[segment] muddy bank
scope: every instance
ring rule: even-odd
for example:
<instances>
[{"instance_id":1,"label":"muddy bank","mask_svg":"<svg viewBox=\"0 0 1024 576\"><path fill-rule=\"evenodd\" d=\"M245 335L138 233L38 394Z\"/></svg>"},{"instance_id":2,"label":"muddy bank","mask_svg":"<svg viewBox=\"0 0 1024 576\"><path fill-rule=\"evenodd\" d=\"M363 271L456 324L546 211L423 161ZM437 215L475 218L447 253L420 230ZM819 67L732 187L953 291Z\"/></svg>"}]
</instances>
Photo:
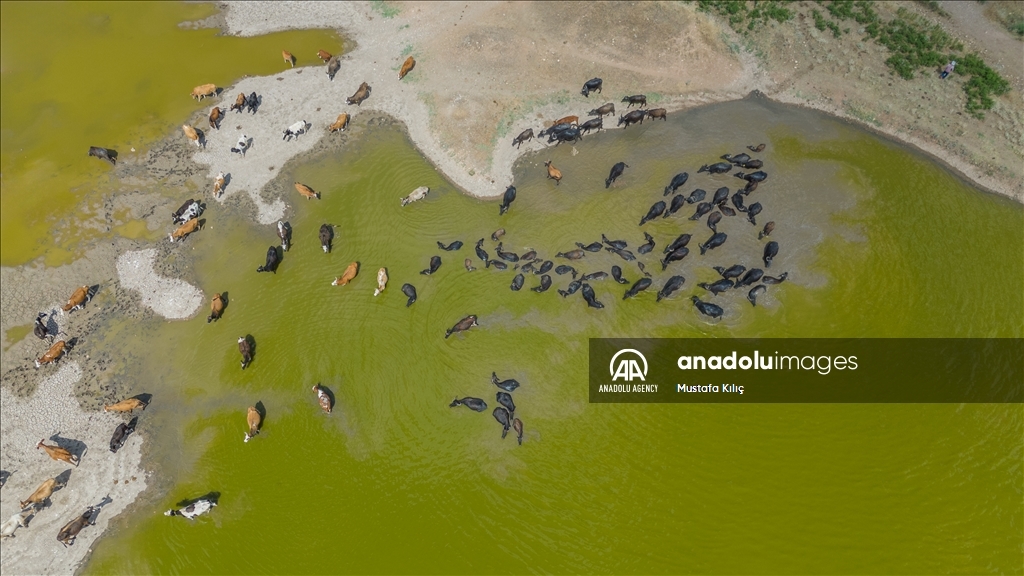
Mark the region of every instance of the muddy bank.
<instances>
[{"instance_id":1,"label":"muddy bank","mask_svg":"<svg viewBox=\"0 0 1024 576\"><path fill-rule=\"evenodd\" d=\"M138 434L132 435L116 454L109 453L108 446L112 432L126 417L116 414L82 411L73 388L83 380L83 373L78 361L66 360L59 367L49 366L36 375L39 380L36 393L28 399L17 398L6 386L0 389L0 407L2 411L0 465L6 477L0 501L0 516L6 519L19 511L19 500L25 499L45 480L56 477L66 485L51 496L48 504L29 518L27 527L18 529L14 539L5 542L0 551L0 566L6 574L73 574L88 554L93 541L103 533L111 519L123 511L145 490L147 474L141 466L143 438ZM95 526L86 526L73 546L66 548L55 539L64 524L83 513L90 506L99 506L99 511L93 517ZM80 458L78 467L50 459L36 444L41 438L67 449Z\"/></svg>"},{"instance_id":2,"label":"muddy bank","mask_svg":"<svg viewBox=\"0 0 1024 576\"><path fill-rule=\"evenodd\" d=\"M960 87L923 75L912 81L892 80L879 50L851 34L838 41L826 38L802 17L784 25L773 25L755 37L743 38L691 5L552 3L443 5L408 2L379 4L226 2L225 27L230 34L253 35L290 28L336 27L353 38L357 47L343 57L341 70L333 83L327 81L324 68L300 81L291 69L274 80L253 83L258 87L279 82L289 97L270 87L276 100L294 103L293 113L320 119L309 134L318 139L337 113L372 109L388 113L407 126L413 143L457 186L476 197L498 196L511 181L511 167L520 154L547 147L535 139L517 150L509 145L513 136L530 127L536 132L556 118L584 114L605 102L618 103L623 94L647 93L649 106L680 110L703 104L743 98L756 89L778 101L812 107L864 125L934 155L982 187L1021 201L1024 181L1020 173L1022 121L1019 98L1003 96L985 122L963 116ZM259 163L246 187L267 183L282 158ZM365 80L375 89L359 109L342 103ZM584 98L578 93L584 79L602 76L607 93ZM407 53L416 56L418 66L401 82L396 71ZM235 167L225 149L211 158L211 179L221 165ZM287 127L282 116L270 132ZM325 110L316 102L334 102L332 110ZM948 22L954 33L961 33L954 22Z\"/></svg>"}]
</instances>

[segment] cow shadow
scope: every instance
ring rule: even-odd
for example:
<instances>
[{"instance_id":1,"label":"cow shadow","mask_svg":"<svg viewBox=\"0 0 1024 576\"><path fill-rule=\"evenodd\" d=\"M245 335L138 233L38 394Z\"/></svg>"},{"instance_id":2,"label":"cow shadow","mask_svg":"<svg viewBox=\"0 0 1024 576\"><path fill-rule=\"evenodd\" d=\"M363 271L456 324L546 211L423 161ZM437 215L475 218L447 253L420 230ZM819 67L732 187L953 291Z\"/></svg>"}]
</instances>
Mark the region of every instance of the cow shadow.
<instances>
[{"instance_id":1,"label":"cow shadow","mask_svg":"<svg viewBox=\"0 0 1024 576\"><path fill-rule=\"evenodd\" d=\"M153 395L149 393L141 393L131 397L139 400L148 406L152 399Z\"/></svg>"},{"instance_id":2,"label":"cow shadow","mask_svg":"<svg viewBox=\"0 0 1024 576\"><path fill-rule=\"evenodd\" d=\"M224 183L222 187L221 191L222 195L230 184L231 183L232 177L231 173L225 173L224 176Z\"/></svg>"},{"instance_id":3,"label":"cow shadow","mask_svg":"<svg viewBox=\"0 0 1024 576\"><path fill-rule=\"evenodd\" d=\"M246 334L243 339L249 344L251 357L250 366L254 362L257 354L257 344L254 337L250 334Z\"/></svg>"},{"instance_id":4,"label":"cow shadow","mask_svg":"<svg viewBox=\"0 0 1024 576\"><path fill-rule=\"evenodd\" d=\"M11 477L12 477L14 473L6 470L0 470L0 487L3 487Z\"/></svg>"},{"instance_id":5,"label":"cow shadow","mask_svg":"<svg viewBox=\"0 0 1024 576\"><path fill-rule=\"evenodd\" d=\"M60 331L60 327L56 319L57 316L56 309L51 309L49 313L41 313L46 317L44 324L50 337L51 342Z\"/></svg>"},{"instance_id":6,"label":"cow shadow","mask_svg":"<svg viewBox=\"0 0 1024 576\"><path fill-rule=\"evenodd\" d=\"M57 445L57 446L66 450L76 457L80 463L88 449L87 444L79 440L73 439L60 436L60 431L50 436L49 440Z\"/></svg>"},{"instance_id":7,"label":"cow shadow","mask_svg":"<svg viewBox=\"0 0 1024 576\"><path fill-rule=\"evenodd\" d=\"M262 431L262 429L266 423L267 414L265 406L262 401L257 401L254 407L260 416L261 421L258 429Z\"/></svg>"},{"instance_id":8,"label":"cow shadow","mask_svg":"<svg viewBox=\"0 0 1024 576\"><path fill-rule=\"evenodd\" d=\"M96 522L100 513L105 506L113 502L111 498L108 493L101 501L95 505L91 507L92 511L88 523L92 525Z\"/></svg>"},{"instance_id":9,"label":"cow shadow","mask_svg":"<svg viewBox=\"0 0 1024 576\"><path fill-rule=\"evenodd\" d=\"M176 507L181 508L187 507L201 500L206 500L211 502L216 505L219 505L219 499L222 494L218 491L212 491L194 498L182 500L175 504Z\"/></svg>"},{"instance_id":10,"label":"cow shadow","mask_svg":"<svg viewBox=\"0 0 1024 576\"><path fill-rule=\"evenodd\" d=\"M229 296L229 292L225 291L219 294L222 300L223 308L221 312L222 317L225 310L226 311L230 303Z\"/></svg>"}]
</instances>

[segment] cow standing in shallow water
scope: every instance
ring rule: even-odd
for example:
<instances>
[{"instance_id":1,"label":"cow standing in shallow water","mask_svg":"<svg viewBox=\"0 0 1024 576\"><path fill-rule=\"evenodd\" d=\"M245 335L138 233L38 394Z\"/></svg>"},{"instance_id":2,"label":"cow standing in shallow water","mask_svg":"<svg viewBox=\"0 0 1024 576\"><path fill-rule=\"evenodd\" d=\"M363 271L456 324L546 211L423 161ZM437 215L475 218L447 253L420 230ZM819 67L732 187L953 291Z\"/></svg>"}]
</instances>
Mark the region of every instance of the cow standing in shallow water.
<instances>
[{"instance_id":1,"label":"cow standing in shallow water","mask_svg":"<svg viewBox=\"0 0 1024 576\"><path fill-rule=\"evenodd\" d=\"M332 241L334 235L332 226L328 224L322 224L319 230L319 239L324 253L330 253Z\"/></svg>"}]
</instances>

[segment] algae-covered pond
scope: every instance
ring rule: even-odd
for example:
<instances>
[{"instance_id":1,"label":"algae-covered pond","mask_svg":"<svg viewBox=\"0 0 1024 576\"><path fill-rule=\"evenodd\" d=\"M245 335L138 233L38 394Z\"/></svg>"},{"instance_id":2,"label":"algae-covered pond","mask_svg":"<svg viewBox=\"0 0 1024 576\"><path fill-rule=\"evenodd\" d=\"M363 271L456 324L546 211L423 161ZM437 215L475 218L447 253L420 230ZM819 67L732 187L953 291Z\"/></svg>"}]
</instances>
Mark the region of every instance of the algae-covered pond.
<instances>
[{"instance_id":1,"label":"algae-covered pond","mask_svg":"<svg viewBox=\"0 0 1024 576\"><path fill-rule=\"evenodd\" d=\"M207 216L227 224L194 237L202 289L229 292L230 305L222 321L151 322L134 330L146 342L160 341L163 353L142 355L138 384L157 398L146 414L155 433L152 464L167 490L98 545L86 573L363 572L785 572L1014 571L1019 567L1022 411L1016 405L590 405L587 401L587 338L601 336L1022 337L1022 213L1020 205L974 190L929 160L819 114L752 100L673 114L669 121L592 137L522 161L516 169L517 201L499 218L497 201L477 201L453 190L394 127L371 127L347 147L294 167L280 182L305 181L323 193L320 202L290 199L294 242L275 275L254 273L275 234L212 208ZM547 294L508 289L515 272L484 270L471 248L501 226L505 249L547 256L607 236L640 245L639 219L677 170L692 174L686 189L738 185L733 176L696 175L699 165L757 142L769 143L762 157L771 177L755 192L782 248L773 270L791 272L755 309L739 293L717 298L727 313L720 323L705 322L688 301L698 282L713 279L707 265L760 260L756 228L739 217L721 222L731 241L702 259L696 253L666 274L647 256L657 287L670 272L686 275L685 289L659 304L651 293L623 302L624 287L606 280L593 283L604 310L554 293L569 281L561 276ZM489 416L447 406L453 397L494 398L491 371L523 383L513 396L527 431L520 447ZM172 521L159 514L174 502L214 490L222 495L214 515L197 522ZM695 243L711 234L703 222L688 221L693 206L645 227L661 246L681 232L693 232ZM243 445L245 407L259 400L268 408L261 436ZM584 273L621 265L632 282L640 271L605 251L574 264ZM234 340L248 333L258 342L254 364L242 372ZM338 404L330 417L319 412L311 386L319 381L332 389ZM472 312L482 326L446 340L443 330ZM334 251L324 255L316 232L323 222L337 225ZM620 159L631 167L610 191L602 186L609 166ZM361 263L360 275L347 287L329 285L353 260ZM402 208L397 199L421 184L432 187L427 199ZM560 186L546 179L542 162L550 158L565 174ZM376 269L387 266L391 284L374 298ZM409 281L420 297L410 308L398 288ZM432 277L418 274L437 253L444 263ZM435 244L464 241L458 252L442 252ZM461 261L469 256L478 270L467 273Z\"/></svg>"}]
</instances>

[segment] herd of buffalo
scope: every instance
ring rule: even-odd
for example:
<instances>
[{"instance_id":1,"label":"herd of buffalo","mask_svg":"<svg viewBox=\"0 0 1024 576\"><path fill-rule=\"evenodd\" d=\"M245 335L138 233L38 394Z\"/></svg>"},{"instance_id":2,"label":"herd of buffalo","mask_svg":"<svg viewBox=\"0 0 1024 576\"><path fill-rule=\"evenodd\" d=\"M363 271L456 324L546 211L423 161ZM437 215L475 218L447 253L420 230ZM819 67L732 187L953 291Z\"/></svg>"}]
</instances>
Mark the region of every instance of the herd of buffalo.
<instances>
[{"instance_id":1,"label":"herd of buffalo","mask_svg":"<svg viewBox=\"0 0 1024 576\"><path fill-rule=\"evenodd\" d=\"M627 286L622 300L636 297L654 286L655 280L642 258L654 252L660 240L643 230L645 242L635 247L636 255L626 240L601 237L600 241L582 242L547 259L533 249L521 254L505 248L502 228L491 234L493 258L480 237L472 249L484 268L516 272L509 288L516 292L525 287L527 274L538 278L531 291L543 294L555 285L551 273L568 278L566 284L555 291L564 299L579 292L589 308L604 309L592 283L608 278ZM705 220L710 236L698 245L701 256L723 245L729 237L716 226L726 217L733 218L742 213L757 232L757 217L762 211L761 202L746 203L768 176L761 161L741 152L697 169L718 184L735 169L743 185L732 191L724 184L710 194L699 187L685 193L679 190L691 179L685 170L675 175L639 221L640 227L656 219L671 218L685 206L696 205L689 221ZM777 241L766 241L759 257L765 269L737 263L726 266L711 266L721 278L715 282L698 284L711 298L689 297L699 314L712 318L721 318L726 310L711 299L737 289L747 289L746 298L753 306L769 286L786 281L787 273L772 277L765 274L780 250ZM562 117L535 135L531 128L513 138L513 146L546 135L549 143L576 142L592 130L602 130L604 116L616 113L613 102L589 111L593 118L582 123L577 116ZM669 270L689 255L690 233L682 233L664 244L657 259L666 278L659 279L656 302L670 298L683 287L686 278ZM502 427L502 439L512 429L521 445L524 429L511 395L521 384L514 379L502 380L492 372L491 381L498 389L493 417ZM36 361L36 367L56 362L71 350L73 341L59 340L56 325L40 313L33 333L52 342L45 354ZM48 479L22 505L23 511L2 524L3 537L11 536L30 514L44 505L53 491L63 486L55 479ZM205 206L200 200L190 199L171 215L177 229L169 235L174 243L198 229ZM292 240L291 224L279 220L276 230L282 245L268 247L265 260L255 271L275 273ZM649 118L667 118L665 109L645 109L647 98L643 95L627 95L621 102L641 107L619 117L618 125L628 127ZM640 277L631 283L621 265L611 265L609 269L583 273L576 267L606 252L621 258L625 265L634 264ZM99 507L94 505L63 527L57 539L70 546L80 530L91 523ZM166 515L180 515L190 519L215 507L216 499L200 498L188 502L179 510L167 510ZM261 402L247 408L245 442L258 435L265 412ZM115 453L135 430L138 417L119 424L111 437L110 450ZM97 287L81 286L60 311L69 313L84 306L93 296ZM145 409L149 395L141 395L105 406L105 410L130 413L137 408ZM255 340L249 334L237 340L243 370L254 361ZM254 93L247 96L240 93L232 110L256 114L263 99ZM78 456L59 446L49 446L40 441L39 446L52 458L78 466ZM445 331L445 339L480 325L476 315L467 315ZM329 415L334 403L333 392L319 383L313 387L320 408ZM226 295L214 294L207 323L220 319L226 307ZM317 232L323 252L330 252L335 227L324 223ZM481 398L466 397L450 402L452 407L463 405L480 413L488 408ZM604 187L611 188L631 166L619 161L612 166ZM516 198L516 188L509 185L502 198L498 217L507 214ZM338 58L320 50L331 82L341 67ZM354 261L332 284L345 285L359 273L359 263ZM117 152L93 146L88 155L116 164ZM603 91L603 80L596 78L586 81L581 92L584 97ZM421 186L402 199L402 207L425 198L430 189ZM304 133L310 126L303 120L285 129L285 139ZM357 105L370 95L370 88L364 81L348 103ZM407 281L401 288L409 307L417 301L416 287ZM439 249L448 252L460 251L465 245L461 239L437 243ZM218 94L214 85L197 86L192 95L200 99ZM441 255L433 255L421 275L433 275L442 264ZM378 270L375 296L383 292L389 279L386 268ZM320 193L296 181L295 189L307 199L320 199ZM757 238L762 241L774 231L775 223L770 221L761 226ZM561 182L562 173L549 161L545 163L549 178ZM216 106L210 116L211 127L217 128L224 112ZM234 150L243 155L251 141L243 134ZM400 80L412 69L416 62L410 56L400 70ZM226 176L219 173L213 195L222 194ZM464 258L464 268L469 272L477 270L473 258ZM330 129L347 124L348 115L344 113ZM747 146L752 153L763 152L765 145ZM294 56L284 51L284 60L294 65ZM198 144L194 129L184 132Z\"/></svg>"}]
</instances>

